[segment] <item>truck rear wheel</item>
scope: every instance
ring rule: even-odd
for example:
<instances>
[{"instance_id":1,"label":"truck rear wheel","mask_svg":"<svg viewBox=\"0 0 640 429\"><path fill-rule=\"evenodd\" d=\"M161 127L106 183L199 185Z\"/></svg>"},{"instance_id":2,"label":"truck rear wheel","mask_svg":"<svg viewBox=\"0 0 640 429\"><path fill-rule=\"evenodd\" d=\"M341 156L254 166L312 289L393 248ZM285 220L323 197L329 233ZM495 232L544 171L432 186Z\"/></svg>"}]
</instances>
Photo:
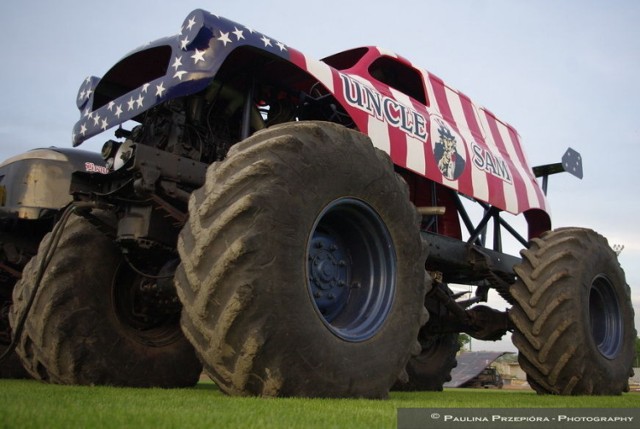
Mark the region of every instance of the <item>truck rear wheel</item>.
<instances>
[{"instance_id":1,"label":"truck rear wheel","mask_svg":"<svg viewBox=\"0 0 640 429\"><path fill-rule=\"evenodd\" d=\"M59 384L132 386L139 387L182 387L196 385L201 367L191 346L181 333L179 325L180 304L172 315L153 316L149 314L149 304L140 293L143 287L138 276L130 270L112 241L82 217L72 215L63 231L57 248L43 276L16 350L27 370L34 378ZM43 253L52 238L49 233L41 244L39 253L25 267L22 278L14 289L14 303L10 319L13 327L22 315L35 286L37 273ZM98 216L108 219L106 214L98 212Z\"/></svg>"},{"instance_id":2,"label":"truck rear wheel","mask_svg":"<svg viewBox=\"0 0 640 429\"><path fill-rule=\"evenodd\" d=\"M436 335L422 334L419 338L421 344L422 350L420 354L411 358L406 369L408 378L407 381L401 380L394 385L394 390L405 391L442 391L445 383L451 380L451 374L452 370L457 364L456 354L460 348L458 341L458 334L454 333Z\"/></svg>"},{"instance_id":3,"label":"truck rear wheel","mask_svg":"<svg viewBox=\"0 0 640 429\"><path fill-rule=\"evenodd\" d=\"M421 328L418 339L421 346L421 352L409 360L406 370L407 379L400 379L394 386L394 390L405 391L442 391L445 383L451 380L452 369L457 365L456 355L460 348L459 338L459 333L433 333L443 330L444 327L438 327L442 320L446 320L448 310L444 304L438 300L428 296L425 300L425 306L428 312L429 320L426 325ZM434 287L442 287L450 295L454 294L447 285L441 284Z\"/></svg>"},{"instance_id":4,"label":"truck rear wheel","mask_svg":"<svg viewBox=\"0 0 640 429\"><path fill-rule=\"evenodd\" d=\"M510 318L516 328L512 339L519 351L519 364L527 374L531 386L540 393L575 395L607 395L618 394L628 389L628 379L632 371L636 333L634 326L634 313L630 298L630 290L616 256L604 237L588 229L565 228L543 234L540 238L532 240L530 248L522 251L523 261L514 267L519 280L510 288L515 304L510 312Z\"/></svg>"},{"instance_id":5,"label":"truck rear wheel","mask_svg":"<svg viewBox=\"0 0 640 429\"><path fill-rule=\"evenodd\" d=\"M423 300L428 281L424 267L425 255L418 229L419 218L409 199L406 184L397 176L387 155L373 148L367 136L330 123L300 122L271 127L232 147L226 160L209 167L205 186L191 195L189 222L179 236L178 247L182 263L176 272L177 292L183 304L182 326L187 337L192 341L206 371L225 393L237 395L383 398L417 348L418 329L424 321Z\"/></svg>"}]
</instances>

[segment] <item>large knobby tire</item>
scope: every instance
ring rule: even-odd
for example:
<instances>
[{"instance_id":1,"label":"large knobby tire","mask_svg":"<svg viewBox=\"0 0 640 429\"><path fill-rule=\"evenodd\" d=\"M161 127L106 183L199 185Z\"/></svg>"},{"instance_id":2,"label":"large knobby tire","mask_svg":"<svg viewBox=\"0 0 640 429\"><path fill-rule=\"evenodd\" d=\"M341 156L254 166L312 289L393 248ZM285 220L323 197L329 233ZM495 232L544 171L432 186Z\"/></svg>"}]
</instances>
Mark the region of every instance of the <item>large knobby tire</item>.
<instances>
[{"instance_id":1,"label":"large knobby tire","mask_svg":"<svg viewBox=\"0 0 640 429\"><path fill-rule=\"evenodd\" d=\"M399 379L392 389L402 391L442 391L445 383L451 380L451 372L457 365L456 355L460 348L459 333L450 333L434 334L433 324L438 324L440 319L445 317L448 311L444 305L439 300L428 296L424 302L429 315L429 321L421 328L418 339L421 346L421 352L409 360L406 370L407 379ZM446 285L442 285L448 294L452 294L451 290Z\"/></svg>"},{"instance_id":2,"label":"large knobby tire","mask_svg":"<svg viewBox=\"0 0 640 429\"><path fill-rule=\"evenodd\" d=\"M630 290L616 256L605 238L588 229L565 228L543 234L540 238L532 240L530 248L522 251L523 262L513 267L519 279L510 289L515 302L509 316L515 327L513 341L519 351L519 362L533 388L540 393L575 395L604 395L619 394L628 389L628 379L632 371L636 333L634 326L634 313L630 298Z\"/></svg>"},{"instance_id":3,"label":"large knobby tire","mask_svg":"<svg viewBox=\"0 0 640 429\"><path fill-rule=\"evenodd\" d=\"M419 339L422 349L419 355L412 357L409 361L406 368L407 376L407 380L399 380L394 386L394 390L403 391L443 391L443 387L446 382L451 381L451 372L457 365L456 355L460 348L458 340L458 334L454 333L435 335L421 333Z\"/></svg>"},{"instance_id":4,"label":"large knobby tire","mask_svg":"<svg viewBox=\"0 0 640 429\"><path fill-rule=\"evenodd\" d=\"M179 306L176 314L144 323L144 315L133 315L132 284L135 278L112 241L84 218L72 214L63 232L56 250L43 276L16 350L27 370L34 378L58 384L131 386L138 387L183 387L196 385L201 371L201 366L192 347L180 331L179 322ZM51 233L43 239L38 253L25 267L22 278L16 285L13 296L14 302L10 320L14 329L25 308L35 286L38 269L44 252L51 240ZM108 215L98 212L98 216L108 220Z\"/></svg>"},{"instance_id":5,"label":"large knobby tire","mask_svg":"<svg viewBox=\"0 0 640 429\"><path fill-rule=\"evenodd\" d=\"M419 217L409 199L407 185L395 174L389 156L374 148L366 136L331 123L300 122L276 126L260 132L231 148L226 160L210 166L205 186L192 194L189 207L190 217L177 242L182 264L176 272L177 291L183 305L182 327L204 364L207 373L225 393L236 395L384 398L412 354L418 352L417 335L427 316L422 304L429 281L424 268L426 253L419 234Z\"/></svg>"}]
</instances>

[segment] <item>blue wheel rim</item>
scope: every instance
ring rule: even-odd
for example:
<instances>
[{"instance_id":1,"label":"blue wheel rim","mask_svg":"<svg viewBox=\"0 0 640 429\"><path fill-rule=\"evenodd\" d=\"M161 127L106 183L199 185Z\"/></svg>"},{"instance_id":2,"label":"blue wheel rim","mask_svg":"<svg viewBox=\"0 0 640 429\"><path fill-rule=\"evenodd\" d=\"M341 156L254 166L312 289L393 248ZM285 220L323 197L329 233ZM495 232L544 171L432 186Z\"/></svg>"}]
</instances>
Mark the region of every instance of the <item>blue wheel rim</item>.
<instances>
[{"instance_id":1,"label":"blue wheel rim","mask_svg":"<svg viewBox=\"0 0 640 429\"><path fill-rule=\"evenodd\" d=\"M589 300L589 312L592 337L599 351L605 358L612 359L618 355L623 342L623 327L622 316L616 295L613 287L609 280L604 275L599 275L593 279L590 291Z\"/></svg>"},{"instance_id":2,"label":"blue wheel rim","mask_svg":"<svg viewBox=\"0 0 640 429\"><path fill-rule=\"evenodd\" d=\"M309 293L316 311L325 325L333 334L347 341L356 342L364 341L374 336L381 328L389 313L395 295L397 262L395 250L391 236L383 220L373 208L361 200L353 198L340 198L327 205L317 217L312 230L307 248L307 283Z\"/></svg>"}]
</instances>

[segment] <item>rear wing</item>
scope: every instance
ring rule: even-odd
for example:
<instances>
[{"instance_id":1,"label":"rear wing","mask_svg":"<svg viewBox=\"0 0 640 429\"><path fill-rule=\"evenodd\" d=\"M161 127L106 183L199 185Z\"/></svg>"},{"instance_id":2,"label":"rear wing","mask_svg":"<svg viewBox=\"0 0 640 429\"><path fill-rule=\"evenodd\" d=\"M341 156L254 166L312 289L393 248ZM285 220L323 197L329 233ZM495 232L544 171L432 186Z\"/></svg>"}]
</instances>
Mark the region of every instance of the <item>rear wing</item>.
<instances>
[{"instance_id":1,"label":"rear wing","mask_svg":"<svg viewBox=\"0 0 640 429\"><path fill-rule=\"evenodd\" d=\"M569 147L562 158L560 163L549 164L533 167L533 172L536 177L542 177L542 188L545 195L547 194L548 182L548 176L559 173L566 172L580 179L583 179L583 174L582 159L580 153Z\"/></svg>"}]
</instances>

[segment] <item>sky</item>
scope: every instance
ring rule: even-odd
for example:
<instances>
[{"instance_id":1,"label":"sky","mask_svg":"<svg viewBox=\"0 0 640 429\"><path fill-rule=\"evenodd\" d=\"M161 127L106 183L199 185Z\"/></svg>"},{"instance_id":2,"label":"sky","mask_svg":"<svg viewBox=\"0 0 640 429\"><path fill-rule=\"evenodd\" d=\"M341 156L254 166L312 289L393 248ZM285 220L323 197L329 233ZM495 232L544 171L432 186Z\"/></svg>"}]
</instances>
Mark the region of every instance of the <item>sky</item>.
<instances>
[{"instance_id":1,"label":"sky","mask_svg":"<svg viewBox=\"0 0 640 429\"><path fill-rule=\"evenodd\" d=\"M395 1L367 0L306 2L298 0L248 1L134 0L93 1L89 0L25 0L0 2L0 160L39 146L71 147L71 129L80 116L74 102L80 83L89 75L101 76L127 52L149 41L178 33L182 22L192 9L202 8L262 32L317 59L356 46L377 45L394 51L445 80L519 130L531 165L558 162L568 146L582 153L585 177L581 181L567 174L550 177L549 196L554 226L587 226L606 236L611 244L625 245L619 258L631 287L636 317L636 326L640 326L640 229L635 222L640 216L640 167L640 78L640 2L633 0L413 0ZM473 341L473 350L516 350L508 341L490 343ZM97 151L111 135L107 132L84 143L80 148Z\"/></svg>"}]
</instances>

